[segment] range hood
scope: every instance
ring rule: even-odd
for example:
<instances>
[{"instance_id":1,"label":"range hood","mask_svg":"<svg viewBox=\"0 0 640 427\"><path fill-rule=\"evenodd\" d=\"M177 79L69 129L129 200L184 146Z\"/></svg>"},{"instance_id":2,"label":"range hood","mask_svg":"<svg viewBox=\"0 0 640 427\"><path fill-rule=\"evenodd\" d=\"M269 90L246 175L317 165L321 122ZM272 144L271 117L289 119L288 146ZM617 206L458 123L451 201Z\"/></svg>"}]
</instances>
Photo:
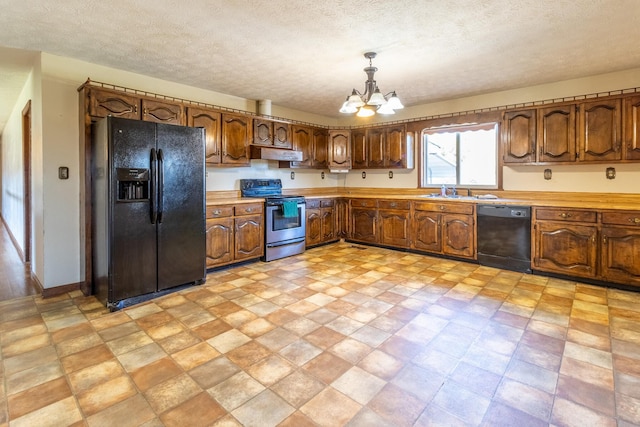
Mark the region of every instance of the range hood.
<instances>
[{"instance_id":1,"label":"range hood","mask_svg":"<svg viewBox=\"0 0 640 427\"><path fill-rule=\"evenodd\" d=\"M250 158L253 159L274 160L283 161L302 161L303 157L303 153L300 151L262 146L254 145L250 145Z\"/></svg>"}]
</instances>

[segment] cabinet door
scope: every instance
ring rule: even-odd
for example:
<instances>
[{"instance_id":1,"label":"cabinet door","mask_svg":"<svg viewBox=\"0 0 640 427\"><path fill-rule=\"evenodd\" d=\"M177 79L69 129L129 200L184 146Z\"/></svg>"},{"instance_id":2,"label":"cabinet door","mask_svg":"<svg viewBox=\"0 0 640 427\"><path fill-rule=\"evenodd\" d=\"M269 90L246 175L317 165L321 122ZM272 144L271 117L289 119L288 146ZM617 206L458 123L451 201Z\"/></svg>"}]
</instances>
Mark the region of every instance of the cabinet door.
<instances>
[{"instance_id":1,"label":"cabinet door","mask_svg":"<svg viewBox=\"0 0 640 427\"><path fill-rule=\"evenodd\" d=\"M320 212L321 230L322 231L321 240L323 242L329 242L335 239L335 215L333 207L323 207Z\"/></svg>"},{"instance_id":2,"label":"cabinet door","mask_svg":"<svg viewBox=\"0 0 640 427\"><path fill-rule=\"evenodd\" d=\"M205 138L206 142L205 157L206 164L219 164L221 161L221 113L212 110L193 108L189 107L187 111L187 125L193 127L201 127L205 129Z\"/></svg>"},{"instance_id":3,"label":"cabinet door","mask_svg":"<svg viewBox=\"0 0 640 427\"><path fill-rule=\"evenodd\" d=\"M503 159L504 163L529 163L535 161L536 145L536 109L527 109L529 110L509 111L504 113L502 125L502 141Z\"/></svg>"},{"instance_id":4,"label":"cabinet door","mask_svg":"<svg viewBox=\"0 0 640 427\"><path fill-rule=\"evenodd\" d=\"M366 135L366 130L353 130L351 133L351 137L352 141L351 145L352 159L352 165L353 169L364 169L368 167L368 147Z\"/></svg>"},{"instance_id":5,"label":"cabinet door","mask_svg":"<svg viewBox=\"0 0 640 427\"><path fill-rule=\"evenodd\" d=\"M312 209L306 208L306 246L312 246L321 243L322 237L322 222L320 213L320 209Z\"/></svg>"},{"instance_id":6,"label":"cabinet door","mask_svg":"<svg viewBox=\"0 0 640 427\"><path fill-rule=\"evenodd\" d=\"M386 133L384 128L373 128L367 130L368 156L368 168L383 168L385 164L385 137Z\"/></svg>"},{"instance_id":7,"label":"cabinet door","mask_svg":"<svg viewBox=\"0 0 640 427\"><path fill-rule=\"evenodd\" d=\"M329 133L329 168L334 168L344 170L351 169L350 153L350 132L347 130L331 130Z\"/></svg>"},{"instance_id":8,"label":"cabinet door","mask_svg":"<svg viewBox=\"0 0 640 427\"><path fill-rule=\"evenodd\" d=\"M392 168L405 168L407 163L405 128L404 126L397 126L386 128L385 143L385 167Z\"/></svg>"},{"instance_id":9,"label":"cabinet door","mask_svg":"<svg viewBox=\"0 0 640 427\"><path fill-rule=\"evenodd\" d=\"M441 214L436 212L422 211L416 211L414 216L413 247L416 249L439 253L442 251L441 228Z\"/></svg>"},{"instance_id":10,"label":"cabinet door","mask_svg":"<svg viewBox=\"0 0 640 427\"><path fill-rule=\"evenodd\" d=\"M269 146L273 145L273 123L269 120L254 118L253 121L253 145Z\"/></svg>"},{"instance_id":11,"label":"cabinet door","mask_svg":"<svg viewBox=\"0 0 640 427\"><path fill-rule=\"evenodd\" d=\"M286 149L292 149L291 132L290 125L287 123L273 122L273 143L274 147Z\"/></svg>"},{"instance_id":12,"label":"cabinet door","mask_svg":"<svg viewBox=\"0 0 640 427\"><path fill-rule=\"evenodd\" d=\"M451 214L445 214L442 218L442 226L443 254L462 257L475 258L475 242L474 223L473 216L469 215Z\"/></svg>"},{"instance_id":13,"label":"cabinet door","mask_svg":"<svg viewBox=\"0 0 640 427\"><path fill-rule=\"evenodd\" d=\"M291 162L291 167L310 167L312 164L312 130L308 127L292 125L292 141L293 149L302 152L302 161Z\"/></svg>"},{"instance_id":14,"label":"cabinet door","mask_svg":"<svg viewBox=\"0 0 640 427\"><path fill-rule=\"evenodd\" d=\"M379 210L378 214L380 222L380 243L385 245L396 246L405 248L409 248L410 244L410 215L409 211L401 210Z\"/></svg>"},{"instance_id":15,"label":"cabinet door","mask_svg":"<svg viewBox=\"0 0 640 427\"><path fill-rule=\"evenodd\" d=\"M221 163L238 166L250 166L249 151L249 143L252 139L252 134L251 119L245 116L222 113L222 123L221 132L222 144Z\"/></svg>"},{"instance_id":16,"label":"cabinet door","mask_svg":"<svg viewBox=\"0 0 640 427\"><path fill-rule=\"evenodd\" d=\"M142 120L159 123L165 123L179 125L184 125L183 108L181 104L173 103L151 99L143 99L141 104L142 106Z\"/></svg>"},{"instance_id":17,"label":"cabinet door","mask_svg":"<svg viewBox=\"0 0 640 427\"><path fill-rule=\"evenodd\" d=\"M602 258L601 262L602 270L602 276L608 281L631 285L640 286L640 228L614 228L606 227L602 229Z\"/></svg>"},{"instance_id":18,"label":"cabinet door","mask_svg":"<svg viewBox=\"0 0 640 427\"><path fill-rule=\"evenodd\" d=\"M623 122L625 126L624 131L624 158L628 160L640 160L640 96L633 96L635 97L626 98L624 102L624 115Z\"/></svg>"},{"instance_id":19,"label":"cabinet door","mask_svg":"<svg viewBox=\"0 0 640 427\"><path fill-rule=\"evenodd\" d=\"M586 226L564 223L537 222L535 226L534 247L534 265L536 269L574 276L587 277L595 277L596 273L597 251L597 228L593 226Z\"/></svg>"},{"instance_id":20,"label":"cabinet door","mask_svg":"<svg viewBox=\"0 0 640 427\"><path fill-rule=\"evenodd\" d=\"M226 264L233 261L234 251L234 227L233 218L228 218L206 219L206 264L207 268Z\"/></svg>"},{"instance_id":21,"label":"cabinet door","mask_svg":"<svg viewBox=\"0 0 640 427\"><path fill-rule=\"evenodd\" d=\"M323 169L328 167L328 131L325 129L313 129L312 134L312 150L313 158L312 165L314 168L318 168Z\"/></svg>"},{"instance_id":22,"label":"cabinet door","mask_svg":"<svg viewBox=\"0 0 640 427\"><path fill-rule=\"evenodd\" d=\"M236 261L258 257L264 255L264 242L263 219L262 215L248 215L235 218L235 248L234 257Z\"/></svg>"},{"instance_id":23,"label":"cabinet door","mask_svg":"<svg viewBox=\"0 0 640 427\"><path fill-rule=\"evenodd\" d=\"M355 240L373 243L376 243L378 235L377 228L377 210L366 208L351 208L351 238Z\"/></svg>"},{"instance_id":24,"label":"cabinet door","mask_svg":"<svg viewBox=\"0 0 640 427\"><path fill-rule=\"evenodd\" d=\"M122 94L94 88L89 88L89 115L96 117L106 117L110 115L116 117L135 119L140 119L141 115L139 110L140 98L135 96Z\"/></svg>"},{"instance_id":25,"label":"cabinet door","mask_svg":"<svg viewBox=\"0 0 640 427\"><path fill-rule=\"evenodd\" d=\"M612 100L607 100L588 102L580 105L579 120L579 137L580 161L606 160L618 160L622 158L621 147L621 99L614 99Z\"/></svg>"},{"instance_id":26,"label":"cabinet door","mask_svg":"<svg viewBox=\"0 0 640 427\"><path fill-rule=\"evenodd\" d=\"M538 111L538 122L537 143L539 151L538 161L543 162L549 162L560 161L573 162L576 160L575 117L575 104L565 106L542 108Z\"/></svg>"},{"instance_id":27,"label":"cabinet door","mask_svg":"<svg viewBox=\"0 0 640 427\"><path fill-rule=\"evenodd\" d=\"M335 218L335 222L336 238L347 238L348 234L349 214L348 199L336 199Z\"/></svg>"}]
</instances>

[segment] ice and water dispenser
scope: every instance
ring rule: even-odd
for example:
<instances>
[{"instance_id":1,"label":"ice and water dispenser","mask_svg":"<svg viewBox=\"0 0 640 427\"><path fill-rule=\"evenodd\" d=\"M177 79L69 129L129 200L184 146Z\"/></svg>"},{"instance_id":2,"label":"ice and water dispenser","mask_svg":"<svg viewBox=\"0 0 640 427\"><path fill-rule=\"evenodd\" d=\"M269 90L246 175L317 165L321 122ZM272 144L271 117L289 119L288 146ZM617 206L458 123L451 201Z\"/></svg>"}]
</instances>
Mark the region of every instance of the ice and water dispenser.
<instances>
[{"instance_id":1,"label":"ice and water dispenser","mask_svg":"<svg viewBox=\"0 0 640 427\"><path fill-rule=\"evenodd\" d=\"M130 201L149 200L149 169L127 168L117 168L117 176L118 188L117 201Z\"/></svg>"}]
</instances>

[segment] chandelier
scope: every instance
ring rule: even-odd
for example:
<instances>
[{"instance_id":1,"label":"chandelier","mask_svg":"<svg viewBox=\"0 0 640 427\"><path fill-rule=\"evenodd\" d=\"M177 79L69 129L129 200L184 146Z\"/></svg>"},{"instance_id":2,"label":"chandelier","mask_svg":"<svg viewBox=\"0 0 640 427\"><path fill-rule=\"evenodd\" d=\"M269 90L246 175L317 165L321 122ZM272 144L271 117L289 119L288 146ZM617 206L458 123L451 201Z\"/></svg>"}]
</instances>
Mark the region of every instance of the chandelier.
<instances>
[{"instance_id":1,"label":"chandelier","mask_svg":"<svg viewBox=\"0 0 640 427\"><path fill-rule=\"evenodd\" d=\"M366 117L373 116L376 112L380 114L395 114L395 110L405 108L394 91L384 95L380 91L374 78L374 74L378 69L372 66L372 59L378 55L374 52L367 52L363 56L369 60L369 66L363 69L367 75L367 79L365 83L365 91L362 93L353 88L352 94L348 96L339 111L346 114L355 113L359 117Z\"/></svg>"}]
</instances>

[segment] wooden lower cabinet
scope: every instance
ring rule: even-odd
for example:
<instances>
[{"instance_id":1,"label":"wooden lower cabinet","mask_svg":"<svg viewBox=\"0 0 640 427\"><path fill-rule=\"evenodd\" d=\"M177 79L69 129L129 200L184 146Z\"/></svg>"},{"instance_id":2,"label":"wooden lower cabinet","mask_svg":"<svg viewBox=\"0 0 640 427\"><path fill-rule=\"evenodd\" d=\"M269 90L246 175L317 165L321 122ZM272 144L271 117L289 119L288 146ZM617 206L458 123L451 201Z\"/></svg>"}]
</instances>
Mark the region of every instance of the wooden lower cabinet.
<instances>
[{"instance_id":1,"label":"wooden lower cabinet","mask_svg":"<svg viewBox=\"0 0 640 427\"><path fill-rule=\"evenodd\" d=\"M640 211L588 210L549 208L534 208L533 268L537 270L633 286L640 286Z\"/></svg>"},{"instance_id":2,"label":"wooden lower cabinet","mask_svg":"<svg viewBox=\"0 0 640 427\"><path fill-rule=\"evenodd\" d=\"M338 239L336 231L337 224L336 222L335 199L306 199L306 246L310 247L334 241Z\"/></svg>"},{"instance_id":3,"label":"wooden lower cabinet","mask_svg":"<svg viewBox=\"0 0 640 427\"><path fill-rule=\"evenodd\" d=\"M350 240L367 243L378 243L378 225L377 200L371 199L350 199L350 219L349 236Z\"/></svg>"},{"instance_id":4,"label":"wooden lower cabinet","mask_svg":"<svg viewBox=\"0 0 640 427\"><path fill-rule=\"evenodd\" d=\"M264 234L263 203L252 203L251 204L223 205L207 206L206 213L206 268L216 267L259 257L264 254Z\"/></svg>"},{"instance_id":5,"label":"wooden lower cabinet","mask_svg":"<svg viewBox=\"0 0 640 427\"><path fill-rule=\"evenodd\" d=\"M572 223L563 223L539 221L534 225L534 269L580 277L595 278L597 271L597 227L593 225L580 225Z\"/></svg>"},{"instance_id":6,"label":"wooden lower cabinet","mask_svg":"<svg viewBox=\"0 0 640 427\"><path fill-rule=\"evenodd\" d=\"M410 236L411 224L410 205L410 201L396 201L380 200L378 203L379 208L378 215L380 226L380 244L388 246L394 246L406 248L410 247Z\"/></svg>"},{"instance_id":7,"label":"wooden lower cabinet","mask_svg":"<svg viewBox=\"0 0 640 427\"><path fill-rule=\"evenodd\" d=\"M414 202L413 240L412 249L436 253L445 255L472 259L476 258L475 208L474 204L458 203Z\"/></svg>"}]
</instances>

